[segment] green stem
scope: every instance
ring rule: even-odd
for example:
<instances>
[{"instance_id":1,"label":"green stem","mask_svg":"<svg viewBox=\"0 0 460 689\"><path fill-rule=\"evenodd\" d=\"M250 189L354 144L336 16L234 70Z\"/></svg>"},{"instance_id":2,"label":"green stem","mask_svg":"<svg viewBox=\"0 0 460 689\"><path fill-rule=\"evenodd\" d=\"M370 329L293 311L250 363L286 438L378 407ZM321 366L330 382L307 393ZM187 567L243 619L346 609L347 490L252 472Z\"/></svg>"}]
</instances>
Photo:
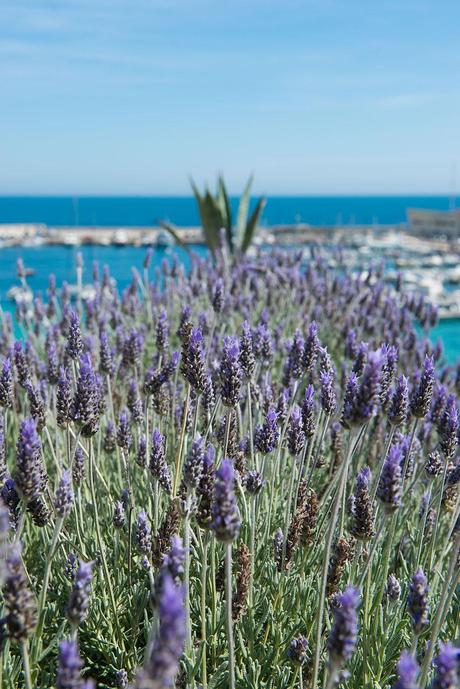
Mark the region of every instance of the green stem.
<instances>
[{"instance_id":1,"label":"green stem","mask_svg":"<svg viewBox=\"0 0 460 689\"><path fill-rule=\"evenodd\" d=\"M31 678L30 662L29 655L28 642L29 641L25 640L21 642L21 649L23 664L24 675L25 687L27 689L33 689L32 679Z\"/></svg>"},{"instance_id":2,"label":"green stem","mask_svg":"<svg viewBox=\"0 0 460 689\"><path fill-rule=\"evenodd\" d=\"M233 629L232 606L232 542L226 544L225 565L226 595L226 628L228 648L229 676L229 681L228 683L229 689L235 689L235 661L234 646Z\"/></svg>"}]
</instances>

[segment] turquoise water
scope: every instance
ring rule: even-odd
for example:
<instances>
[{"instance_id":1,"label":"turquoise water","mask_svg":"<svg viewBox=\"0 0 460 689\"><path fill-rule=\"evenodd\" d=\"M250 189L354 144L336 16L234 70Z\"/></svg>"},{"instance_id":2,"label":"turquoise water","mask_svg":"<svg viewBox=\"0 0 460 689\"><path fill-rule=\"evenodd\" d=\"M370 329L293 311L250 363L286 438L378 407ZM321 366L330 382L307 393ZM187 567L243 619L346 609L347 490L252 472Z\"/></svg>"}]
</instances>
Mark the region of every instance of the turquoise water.
<instances>
[{"instance_id":1,"label":"turquoise water","mask_svg":"<svg viewBox=\"0 0 460 689\"><path fill-rule=\"evenodd\" d=\"M16 276L16 258L22 257L26 266L35 270L35 275L27 279L30 285L36 291L41 291L44 295L47 285L47 279L50 272L54 272L58 284L65 280L75 283L75 263L77 251L81 251L84 261L84 281L91 281L93 261L98 261L101 271L104 264L108 264L120 290L124 289L131 280L131 267L135 267L141 272L145 249L133 247L84 246L80 248L59 246L45 246L34 248L27 247L23 248L17 247L0 250L0 303L3 309L13 312L14 306L7 298L7 292L12 284L18 284ZM446 359L453 364L460 356L460 321L454 320L443 322L430 333L434 342L438 338L442 338ZM187 253L179 248L157 247L154 251L151 271L165 259L171 260L174 255L187 266L189 259ZM201 246L191 247L200 254L206 250Z\"/></svg>"},{"instance_id":2,"label":"turquoise water","mask_svg":"<svg viewBox=\"0 0 460 689\"><path fill-rule=\"evenodd\" d=\"M153 225L160 219L166 219L180 226L193 226L199 223L195 200L191 197L49 197L0 197L0 223L42 223L50 225L120 226ZM345 196L341 197L325 196L269 196L264 211L262 221L267 225L302 222L314 225L359 224L381 223L388 224L406 222L406 208L414 207L447 210L449 206L449 198L445 196ZM232 205L236 210L236 199L232 199Z\"/></svg>"}]
</instances>

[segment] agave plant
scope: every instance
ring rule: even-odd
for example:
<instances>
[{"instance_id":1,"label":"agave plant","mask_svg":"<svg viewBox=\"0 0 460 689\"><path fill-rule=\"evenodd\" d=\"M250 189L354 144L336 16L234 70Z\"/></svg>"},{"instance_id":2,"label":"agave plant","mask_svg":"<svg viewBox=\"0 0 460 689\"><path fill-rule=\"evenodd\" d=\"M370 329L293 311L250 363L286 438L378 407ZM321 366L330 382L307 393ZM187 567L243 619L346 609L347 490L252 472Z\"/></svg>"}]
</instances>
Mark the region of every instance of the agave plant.
<instances>
[{"instance_id":1,"label":"agave plant","mask_svg":"<svg viewBox=\"0 0 460 689\"><path fill-rule=\"evenodd\" d=\"M217 189L214 195L206 187L204 194L200 193L195 183L191 180L192 187L198 206L205 243L213 254L218 249L220 241L220 231L224 229L228 248L231 253L238 251L242 253L246 252L252 241L262 211L266 201L264 197L260 198L251 214L249 215L250 194L253 178L250 177L240 198L235 225L233 221L230 199L226 189L223 177L219 175L217 185ZM182 244L175 228L168 223L161 222L161 226L170 232L178 242Z\"/></svg>"}]
</instances>

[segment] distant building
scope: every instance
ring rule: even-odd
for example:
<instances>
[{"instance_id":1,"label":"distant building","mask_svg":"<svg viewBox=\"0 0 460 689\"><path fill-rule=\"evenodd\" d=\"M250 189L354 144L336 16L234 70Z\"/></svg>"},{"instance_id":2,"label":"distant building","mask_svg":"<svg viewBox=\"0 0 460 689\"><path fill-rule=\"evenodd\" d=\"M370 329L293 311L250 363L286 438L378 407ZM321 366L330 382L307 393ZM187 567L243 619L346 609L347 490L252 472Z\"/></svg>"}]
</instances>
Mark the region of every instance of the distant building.
<instances>
[{"instance_id":1,"label":"distant building","mask_svg":"<svg viewBox=\"0 0 460 689\"><path fill-rule=\"evenodd\" d=\"M442 211L418 209L408 209L407 213L409 222L409 231L413 234L420 236L438 238L444 237L448 239L460 239L460 209L448 211Z\"/></svg>"}]
</instances>

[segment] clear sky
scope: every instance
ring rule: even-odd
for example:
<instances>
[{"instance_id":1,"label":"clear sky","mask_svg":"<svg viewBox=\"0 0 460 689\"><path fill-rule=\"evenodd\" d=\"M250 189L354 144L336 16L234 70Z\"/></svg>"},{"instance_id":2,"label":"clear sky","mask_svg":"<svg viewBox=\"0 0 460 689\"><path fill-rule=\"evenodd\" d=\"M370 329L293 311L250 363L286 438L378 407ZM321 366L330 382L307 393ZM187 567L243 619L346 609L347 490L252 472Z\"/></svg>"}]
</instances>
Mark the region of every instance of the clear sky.
<instances>
[{"instance_id":1,"label":"clear sky","mask_svg":"<svg viewBox=\"0 0 460 689\"><path fill-rule=\"evenodd\" d=\"M137 0L0 0L0 194L188 194L188 175L212 183L218 170L224 170L231 192L238 192L249 172L255 173L255 191L274 194L449 193L455 164L460 186L460 5L456 0Z\"/></svg>"}]
</instances>

